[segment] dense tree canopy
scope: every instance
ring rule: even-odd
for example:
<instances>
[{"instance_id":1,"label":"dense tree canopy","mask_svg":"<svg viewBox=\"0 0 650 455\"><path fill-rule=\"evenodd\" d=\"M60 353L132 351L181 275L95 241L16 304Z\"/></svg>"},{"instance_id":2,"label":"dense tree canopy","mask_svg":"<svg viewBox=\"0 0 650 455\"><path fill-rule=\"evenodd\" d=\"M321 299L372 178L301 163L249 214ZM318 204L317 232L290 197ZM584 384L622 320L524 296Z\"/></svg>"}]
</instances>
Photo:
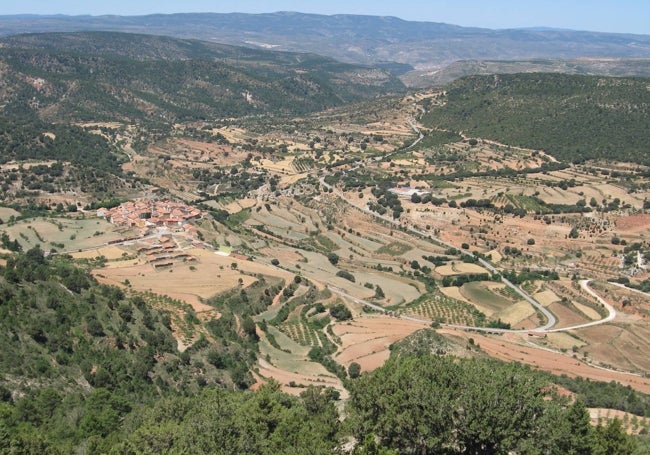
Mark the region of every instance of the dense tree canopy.
<instances>
[{"instance_id":1,"label":"dense tree canopy","mask_svg":"<svg viewBox=\"0 0 650 455\"><path fill-rule=\"evenodd\" d=\"M467 135L495 140L508 144L544 150L559 159L569 161L582 161L587 159L616 157L617 160L648 164L647 144L650 138L646 126L650 120L650 93L647 89L647 81L640 78L613 78L556 74L514 74L512 75L476 76L467 77L453 83L447 89L447 98L444 105L432 109L423 120L425 124L454 131L463 131Z\"/></svg>"},{"instance_id":2,"label":"dense tree canopy","mask_svg":"<svg viewBox=\"0 0 650 455\"><path fill-rule=\"evenodd\" d=\"M616 450L610 453L630 453L633 446L629 438L613 424L605 430L598 432L590 426L588 413L581 401L570 404L556 395L546 376L519 364L507 364L491 360L459 359L427 355L417 356L395 357L378 370L353 381L348 409L354 434L360 442L369 434L376 435L380 445L402 453L433 454L470 454L549 453L553 454L582 453L599 453L599 445L616 444ZM617 435L608 435L606 444L601 439L609 430ZM620 443L613 442L620 438Z\"/></svg>"},{"instance_id":3,"label":"dense tree canopy","mask_svg":"<svg viewBox=\"0 0 650 455\"><path fill-rule=\"evenodd\" d=\"M273 381L261 387L257 393L233 393L218 389L205 390L198 397L178 397L161 401L151 408L144 411L142 416L132 416L133 431L124 442L115 446L112 453L129 454L152 453L233 454L331 454L338 443L340 425L337 412L330 394L327 390L312 387L304 391L299 399L281 392L278 384Z\"/></svg>"}]
</instances>

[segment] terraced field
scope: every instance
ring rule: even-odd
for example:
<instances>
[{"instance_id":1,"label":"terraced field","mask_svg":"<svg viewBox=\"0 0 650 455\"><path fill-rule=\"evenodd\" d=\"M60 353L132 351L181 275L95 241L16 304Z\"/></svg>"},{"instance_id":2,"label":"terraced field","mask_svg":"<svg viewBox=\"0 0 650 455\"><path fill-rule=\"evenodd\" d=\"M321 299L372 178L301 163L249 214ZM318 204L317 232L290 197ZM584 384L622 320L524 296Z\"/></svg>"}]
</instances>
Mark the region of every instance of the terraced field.
<instances>
[{"instance_id":1,"label":"terraced field","mask_svg":"<svg viewBox=\"0 0 650 455\"><path fill-rule=\"evenodd\" d=\"M437 293L408 306L405 310L406 313L440 322L457 325L475 325L480 326L485 323L485 316L473 306L468 303L462 302Z\"/></svg>"},{"instance_id":2,"label":"terraced field","mask_svg":"<svg viewBox=\"0 0 650 455\"><path fill-rule=\"evenodd\" d=\"M286 322L278 327L284 334L299 344L305 346L318 346L322 347L328 343L326 336L322 330L316 330L303 318L291 318Z\"/></svg>"},{"instance_id":3,"label":"terraced field","mask_svg":"<svg viewBox=\"0 0 650 455\"><path fill-rule=\"evenodd\" d=\"M505 310L514 303L514 302L505 298L504 296L492 291L489 286L493 283L474 282L463 284L460 290L461 294L469 301L475 304L479 310L490 316Z\"/></svg>"}]
</instances>

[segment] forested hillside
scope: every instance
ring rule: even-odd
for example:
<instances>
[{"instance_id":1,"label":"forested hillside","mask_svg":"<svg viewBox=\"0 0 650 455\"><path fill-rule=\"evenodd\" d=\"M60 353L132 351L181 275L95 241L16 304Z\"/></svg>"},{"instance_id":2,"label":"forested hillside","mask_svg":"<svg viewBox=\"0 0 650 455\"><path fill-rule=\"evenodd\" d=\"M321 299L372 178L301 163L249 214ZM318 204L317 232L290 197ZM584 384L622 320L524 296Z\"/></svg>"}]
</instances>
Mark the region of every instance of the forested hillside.
<instances>
[{"instance_id":1,"label":"forested hillside","mask_svg":"<svg viewBox=\"0 0 650 455\"><path fill-rule=\"evenodd\" d=\"M434 107L422 120L426 125L462 132L467 136L480 137L506 143L545 151L561 160L577 162L589 159L611 159L649 164L648 144L650 140L650 93L648 80L639 78L611 78L541 73L466 77L447 86L443 106Z\"/></svg>"},{"instance_id":2,"label":"forested hillside","mask_svg":"<svg viewBox=\"0 0 650 455\"><path fill-rule=\"evenodd\" d=\"M64 256L46 257L40 249L34 248L9 258L5 267L0 268L0 339L3 348L0 354L0 409L0 453L72 453L74 447L87 447L91 454L105 451L91 448L96 444L107 449L116 443L116 436L122 432L124 418L167 397L194 395L204 388L245 389L253 383L249 370L256 357L257 337L239 329L241 319L255 310L255 306L237 307L236 303L247 291L223 298L215 307L223 316L203 327L190 307L183 303L145 293L125 293L119 288L100 284ZM178 351L172 325L197 334L195 343L183 352ZM266 284L262 281L248 287L248 293L265 288Z\"/></svg>"},{"instance_id":3,"label":"forested hillside","mask_svg":"<svg viewBox=\"0 0 650 455\"><path fill-rule=\"evenodd\" d=\"M580 453L589 454L618 454L631 453L636 443L622 432L620 422L594 428L590 425L588 412L580 400L571 403L555 394L545 375L518 364L507 364L490 360L463 359L457 360L447 357L409 355L404 357L394 356L383 366L371 374L362 377L351 384L350 417L353 432L369 453L376 444L371 435L379 437L380 445L400 453L447 454L541 454L545 453L558 454Z\"/></svg>"},{"instance_id":4,"label":"forested hillside","mask_svg":"<svg viewBox=\"0 0 650 455\"><path fill-rule=\"evenodd\" d=\"M69 35L30 35L5 39L0 53L0 64L3 68L3 83L0 89L0 100L5 112L20 113L36 112L42 119L74 121L122 121L170 124L178 121L216 119L264 114L302 114L340 105L352 101L403 89L403 85L395 78L382 70L345 64L314 55L279 53L168 38L110 33L81 33Z\"/></svg>"},{"instance_id":5,"label":"forested hillside","mask_svg":"<svg viewBox=\"0 0 650 455\"><path fill-rule=\"evenodd\" d=\"M8 117L0 118L0 163L4 163L14 160L20 161L34 159L38 160L49 159L71 162L93 168L99 172L104 171L116 174L121 172L118 157L112 152L116 151L104 137L96 134L92 134L77 126L60 124L49 124L36 119L14 118Z\"/></svg>"}]
</instances>

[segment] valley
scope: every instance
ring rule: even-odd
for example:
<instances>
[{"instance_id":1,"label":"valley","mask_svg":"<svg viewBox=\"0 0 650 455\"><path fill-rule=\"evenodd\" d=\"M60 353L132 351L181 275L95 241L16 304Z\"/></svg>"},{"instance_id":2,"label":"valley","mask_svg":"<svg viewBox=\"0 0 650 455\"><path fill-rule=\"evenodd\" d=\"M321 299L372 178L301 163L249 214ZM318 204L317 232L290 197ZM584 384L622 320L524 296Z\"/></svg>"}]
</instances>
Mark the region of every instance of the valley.
<instances>
[{"instance_id":1,"label":"valley","mask_svg":"<svg viewBox=\"0 0 650 455\"><path fill-rule=\"evenodd\" d=\"M226 395L208 400L260 400L263 408L269 393L291 408L284 393L333 413L329 423L363 410L360 387L422 358L464 375L481 375L482 368L519 378L521 370L541 392L534 399L551 400L562 414L588 400L597 428L609 428L611 415L627 419L622 433L647 434L646 394L650 394L650 270L650 170L646 148L647 84L642 80L546 74L468 77L445 87L408 91L389 73L313 57L263 54L185 41L169 42L188 57L180 63L158 49L159 40L136 36L145 64L105 46L101 60L83 53L113 37L83 33L66 37L80 55L60 53L42 37L15 38L23 47L0 54L8 78L0 93L10 117L1 120L0 295L7 352L0 360L8 372L1 385L15 402L27 403L60 388L90 407L93 394L110 394L114 414L138 419L120 400L131 400L135 408L157 413L162 400L256 389L258 395ZM64 441L113 447L122 421L107 417L106 429L96 419ZM612 404L589 388L593 385L628 397ZM164 77L140 82L137 77L155 68ZM57 75L35 79L45 61ZM76 82L77 72L93 69L83 88ZM113 64L119 61L130 77L116 77ZM33 97L29 107L16 101L16 93ZM68 420L79 409L68 403ZM85 407L84 416L100 419Z\"/></svg>"},{"instance_id":2,"label":"valley","mask_svg":"<svg viewBox=\"0 0 650 455\"><path fill-rule=\"evenodd\" d=\"M478 327L514 350L518 344L538 346L582 372L594 366L643 375L650 367L641 355L649 344L646 322L648 300L642 293L624 298L625 289L608 285L606 280L634 269L634 282L646 280L645 261L624 266L625 246L611 242L614 237L629 245L639 245L633 254L642 257L648 233L644 205L648 189L630 192L613 180L605 181L583 164L550 171L527 171L557 162L547 154L479 139L474 146L466 139L431 146L419 144L407 120L421 111L417 100L435 99L435 92L392 101L382 119L364 124L335 111L300 120L291 134L278 131L260 132L245 128L190 128L223 138L220 144L182 137L159 141L141 152L129 151L129 160L121 166L134 177L151 183L129 197L146 205L170 196L201 209L200 219L162 228L129 228L96 220L96 212L83 210L64 217L30 222L25 236L24 221L4 231L27 248L48 240L53 249L84 261L103 260L105 265L92 273L102 282L116 285L128 292L152 292L189 304L201 318L216 314L206 302L219 293L249 286L260 275L290 283L295 276L308 282L291 290L295 293L255 317L258 324L265 322L284 351L277 352L261 332L262 349L259 378L275 377L290 391L300 391L295 374L313 375L314 362L306 356L311 347L325 348L346 369L353 360L365 370L379 366L378 359L387 358L389 344L413 331L432 324L444 327ZM328 306L345 304L366 332L359 344L339 341L347 323L313 311L313 305ZM391 199L401 209L381 216L381 209L387 183L422 189L424 197ZM594 209L584 213L542 214L553 204L575 204L592 199ZM562 329L601 320L609 313L598 301L601 296L616 309L609 329ZM466 179L438 180L458 166L444 159L451 156L464 156L464 169L471 169ZM369 301L392 319L396 334L385 335L382 326L371 321L384 317L360 301ZM517 293L521 290L550 313L552 321ZM191 336L177 332L179 348L195 341L200 331ZM623 382L644 390L650 383L640 377ZM596 292L578 285L579 279L593 279ZM84 234L84 224L100 223L94 234ZM78 196L61 201L64 206L81 204ZM514 289L500 282L501 275L520 285ZM499 177L504 169L530 172ZM626 350L615 346L620 339L629 339ZM522 334L510 338L498 334L504 330ZM618 172L603 162L599 171ZM336 382L336 374L320 372L324 377ZM601 210L617 200L616 210ZM535 364L535 354L520 361ZM471 176L492 171L496 177ZM610 338L590 337L591 330ZM569 338L558 338L559 332L567 332ZM467 201L483 201L473 207Z\"/></svg>"}]
</instances>

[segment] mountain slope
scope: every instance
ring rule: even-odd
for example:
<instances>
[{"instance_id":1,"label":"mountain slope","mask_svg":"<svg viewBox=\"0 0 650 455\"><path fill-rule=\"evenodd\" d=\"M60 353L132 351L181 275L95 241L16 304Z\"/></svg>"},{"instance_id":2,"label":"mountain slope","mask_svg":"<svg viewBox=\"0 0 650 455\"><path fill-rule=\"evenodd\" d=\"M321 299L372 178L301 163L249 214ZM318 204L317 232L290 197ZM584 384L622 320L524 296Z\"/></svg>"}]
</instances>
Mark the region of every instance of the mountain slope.
<instances>
[{"instance_id":1,"label":"mountain slope","mask_svg":"<svg viewBox=\"0 0 650 455\"><path fill-rule=\"evenodd\" d=\"M0 64L3 74L3 83L0 87L0 100L5 112L20 112L30 108L45 119L102 120L171 122L275 113L296 115L336 106L367 97L372 97L403 89L403 85L386 71L340 63L330 59L308 54L279 53L161 37L100 32L94 33L28 35L7 38L0 43Z\"/></svg>"},{"instance_id":2,"label":"mountain slope","mask_svg":"<svg viewBox=\"0 0 650 455\"><path fill-rule=\"evenodd\" d=\"M646 78L611 78L554 74L513 74L515 75L472 76L461 79L448 86L443 105L435 107L422 119L426 125L462 132L466 135L491 139L510 144L546 151L560 160L579 161L587 159L612 159L650 164L650 159L647 152L650 135L647 126L650 122L650 89Z\"/></svg>"}]
</instances>

